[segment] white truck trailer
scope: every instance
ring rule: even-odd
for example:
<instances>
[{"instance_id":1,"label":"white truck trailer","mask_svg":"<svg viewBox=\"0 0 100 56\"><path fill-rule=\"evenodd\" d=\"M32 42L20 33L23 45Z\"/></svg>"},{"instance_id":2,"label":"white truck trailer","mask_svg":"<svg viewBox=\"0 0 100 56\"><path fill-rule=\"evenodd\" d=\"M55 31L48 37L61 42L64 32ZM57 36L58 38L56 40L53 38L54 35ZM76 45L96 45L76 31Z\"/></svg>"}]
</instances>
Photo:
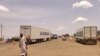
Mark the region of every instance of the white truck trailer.
<instances>
[{"instance_id":1,"label":"white truck trailer","mask_svg":"<svg viewBox=\"0 0 100 56\"><path fill-rule=\"evenodd\" d=\"M21 25L20 28L20 33L22 33L26 38L27 36L28 42L28 43L37 42L46 41L51 39L51 34L50 30L45 29L37 27L31 26Z\"/></svg>"},{"instance_id":2,"label":"white truck trailer","mask_svg":"<svg viewBox=\"0 0 100 56\"><path fill-rule=\"evenodd\" d=\"M85 44L96 44L97 42L97 27L95 26L86 26L80 29L76 32L76 39L77 41L82 43Z\"/></svg>"}]
</instances>

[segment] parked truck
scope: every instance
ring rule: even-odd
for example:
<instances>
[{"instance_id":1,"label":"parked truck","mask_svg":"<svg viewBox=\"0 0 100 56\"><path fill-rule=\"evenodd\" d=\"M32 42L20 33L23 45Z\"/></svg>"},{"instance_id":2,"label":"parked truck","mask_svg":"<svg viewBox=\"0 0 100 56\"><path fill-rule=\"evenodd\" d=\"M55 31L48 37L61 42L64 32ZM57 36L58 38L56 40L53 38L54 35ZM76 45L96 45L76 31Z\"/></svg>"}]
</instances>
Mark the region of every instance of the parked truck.
<instances>
[{"instance_id":1,"label":"parked truck","mask_svg":"<svg viewBox=\"0 0 100 56\"><path fill-rule=\"evenodd\" d=\"M52 39L57 39L58 38L57 34L52 34L51 40Z\"/></svg>"},{"instance_id":2,"label":"parked truck","mask_svg":"<svg viewBox=\"0 0 100 56\"><path fill-rule=\"evenodd\" d=\"M26 38L27 36L28 43L37 42L47 41L51 39L51 34L50 30L48 30L46 29L33 26L29 26L28 24L28 26L24 25L21 25L20 28L20 33L22 33Z\"/></svg>"},{"instance_id":3,"label":"parked truck","mask_svg":"<svg viewBox=\"0 0 100 56\"><path fill-rule=\"evenodd\" d=\"M100 41L100 30L98 30L97 33L97 38L98 36L97 40Z\"/></svg>"},{"instance_id":4,"label":"parked truck","mask_svg":"<svg viewBox=\"0 0 100 56\"><path fill-rule=\"evenodd\" d=\"M76 35L76 39L77 41L82 43L85 44L97 44L97 26L86 26L82 28L78 30L77 29Z\"/></svg>"}]
</instances>

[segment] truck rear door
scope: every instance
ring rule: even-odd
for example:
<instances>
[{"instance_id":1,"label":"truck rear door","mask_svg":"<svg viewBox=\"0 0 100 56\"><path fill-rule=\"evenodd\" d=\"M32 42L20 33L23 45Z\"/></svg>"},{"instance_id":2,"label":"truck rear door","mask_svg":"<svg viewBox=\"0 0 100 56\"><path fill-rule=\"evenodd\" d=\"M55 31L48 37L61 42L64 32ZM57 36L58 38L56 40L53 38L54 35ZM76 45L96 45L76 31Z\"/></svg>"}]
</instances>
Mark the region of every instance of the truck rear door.
<instances>
[{"instance_id":1,"label":"truck rear door","mask_svg":"<svg viewBox=\"0 0 100 56\"><path fill-rule=\"evenodd\" d=\"M21 33L26 37L30 36L31 38L31 26L20 26L20 33Z\"/></svg>"},{"instance_id":2,"label":"truck rear door","mask_svg":"<svg viewBox=\"0 0 100 56\"><path fill-rule=\"evenodd\" d=\"M96 39L97 37L97 27L91 27L91 38Z\"/></svg>"},{"instance_id":3,"label":"truck rear door","mask_svg":"<svg viewBox=\"0 0 100 56\"><path fill-rule=\"evenodd\" d=\"M91 37L90 28L91 27L85 27L84 30L85 39L89 39Z\"/></svg>"}]
</instances>

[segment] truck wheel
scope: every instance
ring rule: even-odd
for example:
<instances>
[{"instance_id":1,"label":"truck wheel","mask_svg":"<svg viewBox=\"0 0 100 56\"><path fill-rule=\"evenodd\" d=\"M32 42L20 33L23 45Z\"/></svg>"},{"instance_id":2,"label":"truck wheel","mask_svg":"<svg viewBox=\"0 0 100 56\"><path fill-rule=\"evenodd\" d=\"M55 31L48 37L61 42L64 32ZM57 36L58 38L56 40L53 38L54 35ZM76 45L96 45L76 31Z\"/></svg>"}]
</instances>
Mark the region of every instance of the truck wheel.
<instances>
[{"instance_id":1,"label":"truck wheel","mask_svg":"<svg viewBox=\"0 0 100 56\"><path fill-rule=\"evenodd\" d=\"M47 41L50 41L50 38L47 38Z\"/></svg>"},{"instance_id":2,"label":"truck wheel","mask_svg":"<svg viewBox=\"0 0 100 56\"><path fill-rule=\"evenodd\" d=\"M84 41L85 40L82 40L82 44L85 44Z\"/></svg>"},{"instance_id":3,"label":"truck wheel","mask_svg":"<svg viewBox=\"0 0 100 56\"><path fill-rule=\"evenodd\" d=\"M32 43L31 39L28 39L27 42L27 44L31 44Z\"/></svg>"},{"instance_id":4,"label":"truck wheel","mask_svg":"<svg viewBox=\"0 0 100 56\"><path fill-rule=\"evenodd\" d=\"M38 39L37 38L36 43L39 43L41 41Z\"/></svg>"},{"instance_id":5,"label":"truck wheel","mask_svg":"<svg viewBox=\"0 0 100 56\"><path fill-rule=\"evenodd\" d=\"M87 44L87 40L83 40L83 44Z\"/></svg>"},{"instance_id":6,"label":"truck wheel","mask_svg":"<svg viewBox=\"0 0 100 56\"><path fill-rule=\"evenodd\" d=\"M96 45L97 44L97 40L93 40L93 44Z\"/></svg>"}]
</instances>

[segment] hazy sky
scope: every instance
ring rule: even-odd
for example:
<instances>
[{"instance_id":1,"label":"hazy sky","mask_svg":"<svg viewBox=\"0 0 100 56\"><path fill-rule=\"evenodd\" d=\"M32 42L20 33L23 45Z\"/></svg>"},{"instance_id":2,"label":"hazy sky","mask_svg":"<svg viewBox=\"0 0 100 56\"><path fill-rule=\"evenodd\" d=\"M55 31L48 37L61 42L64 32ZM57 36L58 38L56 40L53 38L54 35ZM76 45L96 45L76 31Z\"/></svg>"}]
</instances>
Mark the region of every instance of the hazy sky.
<instances>
[{"instance_id":1,"label":"hazy sky","mask_svg":"<svg viewBox=\"0 0 100 56\"><path fill-rule=\"evenodd\" d=\"M90 25L89 26L93 25L94 26L98 26L98 30L100 27L100 0L0 0L0 24L3 24L4 28L3 26L3 32L5 37L17 35L19 34L19 26L22 25L30 25L44 28L49 29L54 33L61 34L69 33L71 34L75 33L76 30L83 26L88 25L86 26Z\"/></svg>"}]
</instances>

